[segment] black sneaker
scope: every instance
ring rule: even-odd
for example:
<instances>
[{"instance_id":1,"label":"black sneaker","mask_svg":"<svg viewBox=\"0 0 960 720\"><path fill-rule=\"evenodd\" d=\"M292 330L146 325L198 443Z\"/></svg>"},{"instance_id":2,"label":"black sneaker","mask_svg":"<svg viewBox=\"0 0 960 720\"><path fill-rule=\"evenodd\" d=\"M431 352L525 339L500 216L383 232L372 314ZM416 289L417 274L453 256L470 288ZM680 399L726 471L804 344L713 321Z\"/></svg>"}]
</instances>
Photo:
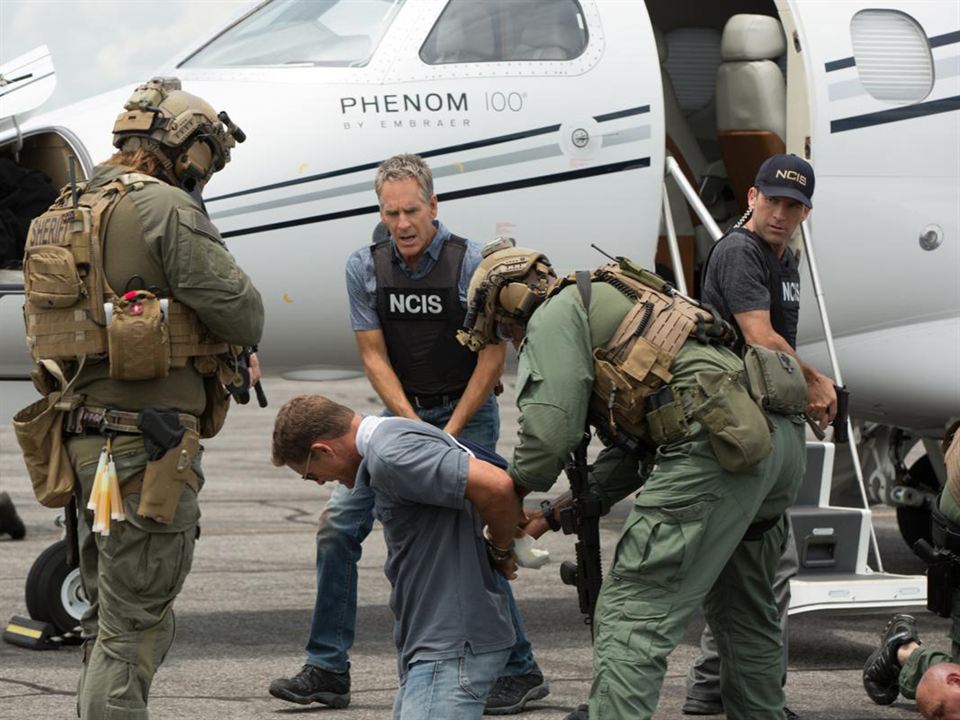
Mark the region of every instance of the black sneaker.
<instances>
[{"instance_id":1,"label":"black sneaker","mask_svg":"<svg viewBox=\"0 0 960 720\"><path fill-rule=\"evenodd\" d=\"M15 508L15 507L7 492L0 492L0 534L5 533L10 535L13 540L21 540L25 535L25 527Z\"/></svg>"},{"instance_id":2,"label":"black sneaker","mask_svg":"<svg viewBox=\"0 0 960 720\"><path fill-rule=\"evenodd\" d=\"M512 676L502 676L498 678L487 699L484 711L485 715L505 715L521 713L528 702L546 697L549 693L549 686L539 669L535 667L531 672L525 674Z\"/></svg>"},{"instance_id":3,"label":"black sneaker","mask_svg":"<svg viewBox=\"0 0 960 720\"><path fill-rule=\"evenodd\" d=\"M784 707L785 720L801 720L800 716L788 707Z\"/></svg>"},{"instance_id":4,"label":"black sneaker","mask_svg":"<svg viewBox=\"0 0 960 720\"><path fill-rule=\"evenodd\" d=\"M895 701L899 693L898 677L901 668L897 658L897 651L903 645L912 641L919 642L915 617L907 614L897 614L888 623L881 636L880 646L868 658L863 671L863 683L866 693L876 704L889 705Z\"/></svg>"},{"instance_id":5,"label":"black sneaker","mask_svg":"<svg viewBox=\"0 0 960 720\"><path fill-rule=\"evenodd\" d=\"M720 715L724 713L723 703L719 698L714 700L708 700L687 696L686 700L681 710L682 714L692 716L705 716Z\"/></svg>"},{"instance_id":6,"label":"black sneaker","mask_svg":"<svg viewBox=\"0 0 960 720\"><path fill-rule=\"evenodd\" d=\"M311 665L304 665L301 671L291 679L276 679L269 685L269 693L276 698L304 705L315 702L334 708L346 708L350 701L350 680L349 671L342 673L336 673Z\"/></svg>"},{"instance_id":7,"label":"black sneaker","mask_svg":"<svg viewBox=\"0 0 960 720\"><path fill-rule=\"evenodd\" d=\"M563 720L589 720L589 710L587 704L581 704L573 711L566 716Z\"/></svg>"}]
</instances>

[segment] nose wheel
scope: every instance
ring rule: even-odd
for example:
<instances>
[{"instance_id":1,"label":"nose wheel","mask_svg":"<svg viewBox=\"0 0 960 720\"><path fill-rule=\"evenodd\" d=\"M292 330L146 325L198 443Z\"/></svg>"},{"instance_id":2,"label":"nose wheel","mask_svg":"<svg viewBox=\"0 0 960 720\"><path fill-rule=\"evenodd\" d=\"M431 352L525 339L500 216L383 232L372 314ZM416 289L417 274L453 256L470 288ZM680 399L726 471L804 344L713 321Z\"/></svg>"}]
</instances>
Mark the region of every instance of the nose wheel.
<instances>
[{"instance_id":1,"label":"nose wheel","mask_svg":"<svg viewBox=\"0 0 960 720\"><path fill-rule=\"evenodd\" d=\"M60 540L47 547L36 559L28 574L26 585L26 604L30 617L36 620L52 624L59 633L67 633L76 629L89 604L82 587L79 569L69 567L67 563L67 540Z\"/></svg>"}]
</instances>

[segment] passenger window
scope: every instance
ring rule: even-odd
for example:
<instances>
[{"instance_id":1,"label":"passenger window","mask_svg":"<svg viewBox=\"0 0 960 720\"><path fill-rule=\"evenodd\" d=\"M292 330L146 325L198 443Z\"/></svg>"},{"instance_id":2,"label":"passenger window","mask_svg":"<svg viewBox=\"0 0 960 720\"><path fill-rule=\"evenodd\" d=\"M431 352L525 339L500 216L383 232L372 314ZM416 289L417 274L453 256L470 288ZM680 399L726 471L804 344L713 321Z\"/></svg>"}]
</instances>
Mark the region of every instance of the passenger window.
<instances>
[{"instance_id":1,"label":"passenger window","mask_svg":"<svg viewBox=\"0 0 960 720\"><path fill-rule=\"evenodd\" d=\"M713 28L686 27L673 30L666 35L668 50L665 66L673 83L678 103L682 111L688 115L702 109L715 98L717 71L721 61L721 33Z\"/></svg>"},{"instance_id":2,"label":"passenger window","mask_svg":"<svg viewBox=\"0 0 960 720\"><path fill-rule=\"evenodd\" d=\"M929 41L922 27L910 16L900 11L871 9L858 12L851 20L851 34L856 66L861 83L868 93L878 100L896 102L918 102L926 98L934 85L934 66Z\"/></svg>"},{"instance_id":3,"label":"passenger window","mask_svg":"<svg viewBox=\"0 0 960 720\"><path fill-rule=\"evenodd\" d=\"M578 57L586 48L588 37L586 22L579 4L576 0L450 0L420 50L420 58L429 65L514 61L567 61Z\"/></svg>"}]
</instances>

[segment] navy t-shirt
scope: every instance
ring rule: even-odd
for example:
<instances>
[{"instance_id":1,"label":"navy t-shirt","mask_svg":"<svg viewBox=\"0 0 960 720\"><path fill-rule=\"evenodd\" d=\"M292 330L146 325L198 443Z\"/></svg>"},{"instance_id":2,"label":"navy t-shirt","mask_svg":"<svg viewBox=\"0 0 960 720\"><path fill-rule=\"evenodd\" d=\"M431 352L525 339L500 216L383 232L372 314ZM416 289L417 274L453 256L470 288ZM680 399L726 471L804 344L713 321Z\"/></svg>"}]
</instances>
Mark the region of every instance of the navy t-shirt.
<instances>
[{"instance_id":1,"label":"navy t-shirt","mask_svg":"<svg viewBox=\"0 0 960 720\"><path fill-rule=\"evenodd\" d=\"M363 459L357 477L357 485L368 485L375 493L375 515L383 525L387 548L385 572L392 585L390 604L396 618L394 637L397 646L400 675L405 675L411 663L462 656L467 645L475 654L509 648L516 642L506 598L490 565L482 535L483 523L477 511L465 497L468 454L450 435L426 423L402 418L367 418L377 424L360 449Z\"/></svg>"}]
</instances>

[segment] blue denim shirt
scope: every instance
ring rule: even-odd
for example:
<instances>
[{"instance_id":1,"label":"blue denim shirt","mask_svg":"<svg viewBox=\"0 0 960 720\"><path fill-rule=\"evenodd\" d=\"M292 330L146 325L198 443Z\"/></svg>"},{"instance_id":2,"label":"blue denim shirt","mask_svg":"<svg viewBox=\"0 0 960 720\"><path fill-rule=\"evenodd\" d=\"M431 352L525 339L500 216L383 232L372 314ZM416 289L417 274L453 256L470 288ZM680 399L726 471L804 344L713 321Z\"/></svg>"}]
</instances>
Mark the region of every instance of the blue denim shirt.
<instances>
[{"instance_id":1,"label":"blue denim shirt","mask_svg":"<svg viewBox=\"0 0 960 720\"><path fill-rule=\"evenodd\" d=\"M376 305L376 278L373 259L370 245L365 245L352 253L346 262L346 283L350 306L351 327L355 331L374 330L382 328ZM413 280L421 279L430 273L436 265L445 242L450 236L450 231L440 222L435 220L436 233L416 268L410 269L399 254L391 237L391 247L401 270ZM467 239L467 247L458 284L460 302L466 310L467 294L470 280L481 259L481 244Z\"/></svg>"}]
</instances>

